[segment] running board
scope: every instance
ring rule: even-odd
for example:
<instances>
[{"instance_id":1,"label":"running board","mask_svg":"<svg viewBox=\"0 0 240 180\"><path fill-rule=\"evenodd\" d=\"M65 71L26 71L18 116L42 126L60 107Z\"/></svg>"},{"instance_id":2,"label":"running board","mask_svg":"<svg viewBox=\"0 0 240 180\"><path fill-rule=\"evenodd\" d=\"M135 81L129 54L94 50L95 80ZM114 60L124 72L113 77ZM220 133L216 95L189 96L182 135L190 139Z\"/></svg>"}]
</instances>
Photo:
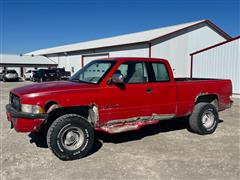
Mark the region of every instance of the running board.
<instances>
[{"instance_id":1,"label":"running board","mask_svg":"<svg viewBox=\"0 0 240 180\"><path fill-rule=\"evenodd\" d=\"M117 120L113 120L108 122L104 125L100 127L96 128L96 130L98 130L106 132L112 134L124 132L135 130L137 130L146 125L157 124L159 121L164 120L171 119L175 117L175 114L167 114L161 115L153 114L152 116L136 117L127 119Z\"/></svg>"}]
</instances>

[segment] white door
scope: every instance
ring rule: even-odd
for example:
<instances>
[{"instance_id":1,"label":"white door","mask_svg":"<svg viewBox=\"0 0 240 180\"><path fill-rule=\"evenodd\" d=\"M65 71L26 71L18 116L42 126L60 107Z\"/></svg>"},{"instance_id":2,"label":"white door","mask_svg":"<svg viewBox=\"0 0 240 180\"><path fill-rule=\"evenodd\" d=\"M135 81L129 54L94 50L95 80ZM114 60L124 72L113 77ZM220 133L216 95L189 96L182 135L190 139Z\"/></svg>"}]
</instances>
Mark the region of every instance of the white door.
<instances>
[{"instance_id":1,"label":"white door","mask_svg":"<svg viewBox=\"0 0 240 180\"><path fill-rule=\"evenodd\" d=\"M66 56L59 56L59 59L58 68L65 68L65 70L69 70L69 66L68 63L69 65L68 61L68 57Z\"/></svg>"}]
</instances>

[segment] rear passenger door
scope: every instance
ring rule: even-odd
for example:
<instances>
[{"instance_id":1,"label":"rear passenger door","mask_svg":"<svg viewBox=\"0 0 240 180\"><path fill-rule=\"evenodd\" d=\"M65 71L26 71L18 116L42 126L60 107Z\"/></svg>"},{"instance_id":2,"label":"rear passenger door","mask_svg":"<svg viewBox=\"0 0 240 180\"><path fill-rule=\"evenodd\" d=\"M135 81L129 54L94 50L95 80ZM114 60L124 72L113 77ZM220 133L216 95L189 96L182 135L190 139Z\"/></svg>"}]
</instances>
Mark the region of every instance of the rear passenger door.
<instances>
[{"instance_id":1,"label":"rear passenger door","mask_svg":"<svg viewBox=\"0 0 240 180\"><path fill-rule=\"evenodd\" d=\"M151 83L148 83L147 91L147 95L146 95L150 105L150 110L152 114L156 114L160 119L162 118L164 119L169 117L170 118L174 116L175 116L176 110L176 100L177 94L176 83L173 81L171 81L167 68L167 67L164 62L149 62L148 65L149 73L151 77Z\"/></svg>"}]
</instances>

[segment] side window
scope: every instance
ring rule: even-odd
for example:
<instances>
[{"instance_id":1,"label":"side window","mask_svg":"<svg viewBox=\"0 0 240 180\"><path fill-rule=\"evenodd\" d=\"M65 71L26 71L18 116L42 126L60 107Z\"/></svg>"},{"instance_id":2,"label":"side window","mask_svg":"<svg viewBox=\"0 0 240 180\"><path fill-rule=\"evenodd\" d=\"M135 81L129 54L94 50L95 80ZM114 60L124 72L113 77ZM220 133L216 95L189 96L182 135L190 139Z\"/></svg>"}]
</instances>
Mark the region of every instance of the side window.
<instances>
[{"instance_id":1,"label":"side window","mask_svg":"<svg viewBox=\"0 0 240 180\"><path fill-rule=\"evenodd\" d=\"M141 83L148 82L148 79L146 65L144 62L128 62L121 64L116 72L121 73L124 77L124 82L127 83Z\"/></svg>"},{"instance_id":2,"label":"side window","mask_svg":"<svg viewBox=\"0 0 240 180\"><path fill-rule=\"evenodd\" d=\"M154 75L155 77L154 81L157 82L165 82L170 80L168 72L166 67L164 63L151 63L153 70Z\"/></svg>"}]
</instances>

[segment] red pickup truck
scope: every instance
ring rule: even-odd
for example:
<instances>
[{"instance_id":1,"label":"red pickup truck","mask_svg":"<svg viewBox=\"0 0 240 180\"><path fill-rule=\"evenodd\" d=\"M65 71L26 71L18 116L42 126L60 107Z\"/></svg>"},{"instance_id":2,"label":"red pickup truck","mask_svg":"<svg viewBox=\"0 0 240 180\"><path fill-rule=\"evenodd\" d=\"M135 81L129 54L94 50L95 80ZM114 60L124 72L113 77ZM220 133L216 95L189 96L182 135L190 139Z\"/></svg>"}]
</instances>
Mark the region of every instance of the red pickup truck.
<instances>
[{"instance_id":1,"label":"red pickup truck","mask_svg":"<svg viewBox=\"0 0 240 180\"><path fill-rule=\"evenodd\" d=\"M189 124L193 131L199 134L210 134L214 132L219 121L218 112L230 107L232 103L230 97L232 94L231 80L205 79L174 78L171 68L167 60L152 58L110 58L93 61L74 74L68 81L48 82L29 85L11 90L10 95L10 102L6 107L7 115L8 119L17 132L32 132L41 131L46 132L48 146L57 157L63 160L68 160L80 158L86 155L92 147L94 140L94 133L96 130L111 133L117 133L139 129L143 126L157 123L161 120L165 120L180 117L189 117Z\"/></svg>"}]
</instances>

